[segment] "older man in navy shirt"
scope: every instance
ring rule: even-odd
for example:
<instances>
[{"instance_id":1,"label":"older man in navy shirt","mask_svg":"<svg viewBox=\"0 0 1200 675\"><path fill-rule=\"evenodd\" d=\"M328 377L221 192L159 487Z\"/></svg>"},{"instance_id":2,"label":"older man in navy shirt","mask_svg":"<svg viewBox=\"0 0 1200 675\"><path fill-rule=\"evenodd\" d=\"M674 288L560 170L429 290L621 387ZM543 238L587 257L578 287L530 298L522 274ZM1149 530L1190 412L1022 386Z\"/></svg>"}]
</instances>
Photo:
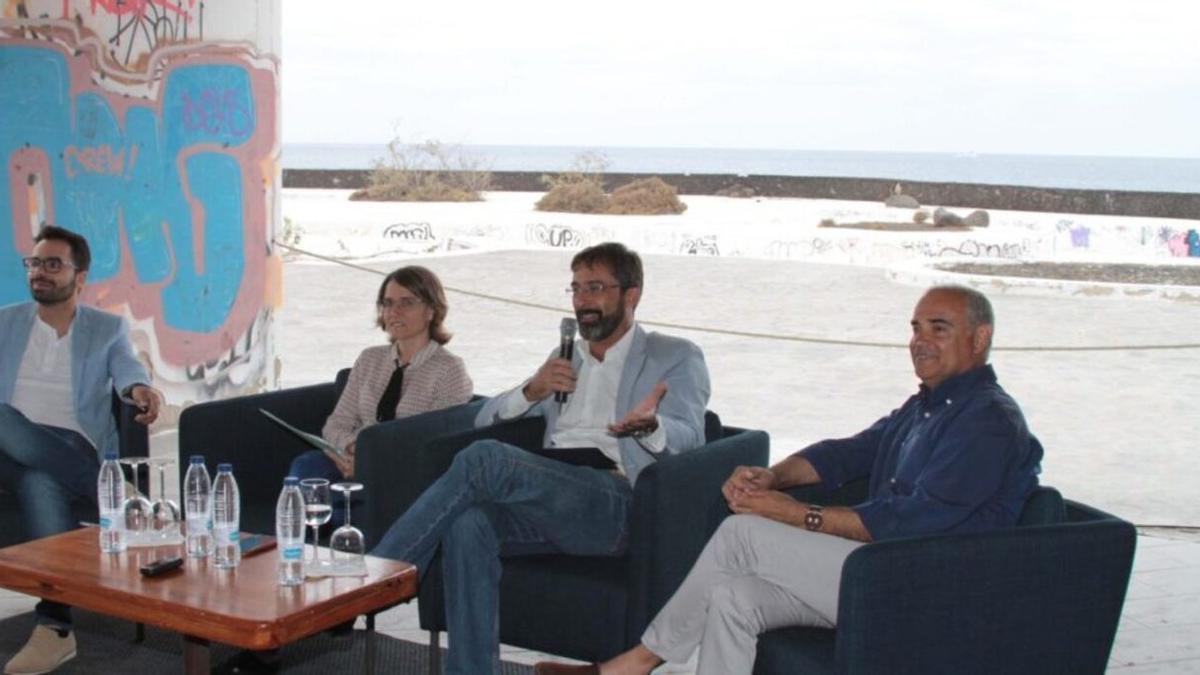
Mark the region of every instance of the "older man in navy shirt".
<instances>
[{"instance_id":1,"label":"older man in navy shirt","mask_svg":"<svg viewBox=\"0 0 1200 675\"><path fill-rule=\"evenodd\" d=\"M665 660L684 662L699 645L698 673L750 673L754 662L757 634L783 625L835 626L842 563L863 542L934 533L975 531L1015 525L1024 502L1035 488L1043 449L1027 427L1017 403L1000 387L987 360L994 329L993 311L985 295L966 287L940 286L926 292L913 311L910 354L921 389L896 410L854 437L817 442L770 468L739 467L722 488L734 516L724 521L679 589L644 633L640 645L599 666L538 665L537 673L647 673ZM819 482L831 488L870 476L868 500L853 507L825 507L799 502L780 490Z\"/></svg>"}]
</instances>

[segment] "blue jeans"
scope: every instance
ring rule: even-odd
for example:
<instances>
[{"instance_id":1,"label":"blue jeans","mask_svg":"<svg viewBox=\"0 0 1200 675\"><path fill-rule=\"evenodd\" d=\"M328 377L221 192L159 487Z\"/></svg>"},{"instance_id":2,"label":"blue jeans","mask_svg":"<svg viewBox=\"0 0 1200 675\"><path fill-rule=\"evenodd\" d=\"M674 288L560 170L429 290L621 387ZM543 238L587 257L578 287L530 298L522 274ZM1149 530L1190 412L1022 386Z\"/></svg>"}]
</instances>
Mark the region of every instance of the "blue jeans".
<instances>
[{"instance_id":1,"label":"blue jeans","mask_svg":"<svg viewBox=\"0 0 1200 675\"><path fill-rule=\"evenodd\" d=\"M81 499L96 505L99 464L96 450L86 438L72 430L34 423L11 405L0 403L0 486L17 496L27 539L36 539L68 531L79 526L72 512L72 502ZM44 600L36 606L38 623L68 629L72 623L68 606Z\"/></svg>"},{"instance_id":2,"label":"blue jeans","mask_svg":"<svg viewBox=\"0 0 1200 675\"><path fill-rule=\"evenodd\" d=\"M498 441L482 440L471 444L456 456L450 468L422 494L408 511L391 526L372 554L412 562L423 577L438 545L442 544L446 615L450 643L445 672L466 675L499 672L498 606L502 556L558 552L579 555L623 555L628 542L628 518L633 492L627 480L612 473L544 458Z\"/></svg>"},{"instance_id":3,"label":"blue jeans","mask_svg":"<svg viewBox=\"0 0 1200 675\"><path fill-rule=\"evenodd\" d=\"M295 457L290 464L287 475L297 477L301 479L310 478L323 478L329 480L330 484L350 480L345 478L334 462L322 450L310 450ZM330 522L335 529L345 523L346 517L345 499L342 494L331 490L331 501L332 509ZM352 493L351 501L354 507L362 506L363 502L362 491Z\"/></svg>"}]
</instances>

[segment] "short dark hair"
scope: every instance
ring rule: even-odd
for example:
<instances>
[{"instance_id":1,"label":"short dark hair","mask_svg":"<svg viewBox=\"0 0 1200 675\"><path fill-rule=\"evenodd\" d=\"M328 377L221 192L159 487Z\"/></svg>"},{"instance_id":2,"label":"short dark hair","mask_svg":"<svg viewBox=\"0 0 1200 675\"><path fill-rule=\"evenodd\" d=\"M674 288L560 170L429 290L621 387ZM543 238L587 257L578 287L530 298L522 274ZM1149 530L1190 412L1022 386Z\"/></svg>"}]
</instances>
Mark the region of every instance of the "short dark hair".
<instances>
[{"instance_id":1,"label":"short dark hair","mask_svg":"<svg viewBox=\"0 0 1200 675\"><path fill-rule=\"evenodd\" d=\"M448 304L443 286L437 276L430 270L422 266L411 265L396 269L385 277L378 289L376 307L381 307L384 299L387 285L393 281L407 290L433 310L433 316L429 325L429 338L440 344L446 344L453 335L444 328L444 321L448 312ZM376 323L381 329L385 328L382 314L377 314Z\"/></svg>"},{"instance_id":2,"label":"short dark hair","mask_svg":"<svg viewBox=\"0 0 1200 675\"><path fill-rule=\"evenodd\" d=\"M90 248L85 237L74 232L58 226L48 224L44 224L34 239L35 244L45 240L54 240L66 242L71 249L72 263L77 271L87 271L90 267L91 257Z\"/></svg>"},{"instance_id":3,"label":"short dark hair","mask_svg":"<svg viewBox=\"0 0 1200 675\"><path fill-rule=\"evenodd\" d=\"M617 280L622 290L635 287L640 288L643 284L643 269L641 260L638 254L617 242L606 242L586 248L577 253L572 260L570 268L574 271L581 266L594 267L598 265L603 265L609 269Z\"/></svg>"}]
</instances>

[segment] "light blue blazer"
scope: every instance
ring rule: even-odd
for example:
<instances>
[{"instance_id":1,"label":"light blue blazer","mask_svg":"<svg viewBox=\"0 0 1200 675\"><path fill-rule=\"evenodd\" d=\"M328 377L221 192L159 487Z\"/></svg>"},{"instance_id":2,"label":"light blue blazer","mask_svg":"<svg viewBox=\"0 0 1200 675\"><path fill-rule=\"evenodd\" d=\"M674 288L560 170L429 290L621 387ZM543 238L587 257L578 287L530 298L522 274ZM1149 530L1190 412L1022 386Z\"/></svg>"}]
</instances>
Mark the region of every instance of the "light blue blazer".
<instances>
[{"instance_id":1,"label":"light blue blazer","mask_svg":"<svg viewBox=\"0 0 1200 675\"><path fill-rule=\"evenodd\" d=\"M128 335L128 328L124 318L90 307L78 306L72 327L71 345L72 371L71 375L76 416L81 427L98 447L101 457L105 451L118 451L118 433L112 410L111 390L115 387L122 394L135 384L148 384L150 379L145 369L135 356ZM0 403L11 404L19 369L36 316L36 305L33 301L0 308Z\"/></svg>"},{"instance_id":2,"label":"light blue blazer","mask_svg":"<svg viewBox=\"0 0 1200 675\"><path fill-rule=\"evenodd\" d=\"M620 380L616 405L616 418L620 418L649 394L658 382L665 381L669 390L660 403L658 412L667 440L664 453L677 454L704 445L704 416L711 390L709 376L702 352L698 346L684 339L656 333L648 333L635 323L630 349ZM658 458L630 437L623 437L618 441L622 462L631 484L635 483L640 471ZM524 415L543 415L546 419L546 431L543 443L549 447L551 433L555 429L560 406L550 396L530 408ZM477 428L501 421L498 415L499 401L497 397L486 402L474 421ZM572 362L577 372L581 366L582 359L577 349Z\"/></svg>"}]
</instances>

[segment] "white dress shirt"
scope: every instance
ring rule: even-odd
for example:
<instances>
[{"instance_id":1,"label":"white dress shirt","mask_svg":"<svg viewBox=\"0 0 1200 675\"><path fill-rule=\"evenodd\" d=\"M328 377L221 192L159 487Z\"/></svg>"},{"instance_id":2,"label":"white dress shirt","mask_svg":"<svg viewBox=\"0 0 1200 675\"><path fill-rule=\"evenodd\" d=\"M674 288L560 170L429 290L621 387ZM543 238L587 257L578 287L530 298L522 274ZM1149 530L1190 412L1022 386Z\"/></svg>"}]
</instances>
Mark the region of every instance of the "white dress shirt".
<instances>
[{"instance_id":1,"label":"white dress shirt","mask_svg":"<svg viewBox=\"0 0 1200 675\"><path fill-rule=\"evenodd\" d=\"M59 337L56 330L37 316L32 325L28 341L15 382L11 405L35 423L69 429L77 432L94 444L80 426L75 409L71 371L72 364L71 345L73 322L64 336Z\"/></svg>"},{"instance_id":2,"label":"white dress shirt","mask_svg":"<svg viewBox=\"0 0 1200 675\"><path fill-rule=\"evenodd\" d=\"M568 398L549 437L552 447L567 448L595 447L616 463L619 470L624 473L619 448L618 438L608 431L608 426L622 418L630 411L616 411L616 402L621 376L631 347L634 330L630 329L620 340L606 351L603 361L597 360L591 353L586 340L577 339L575 349L582 357L575 390ZM499 418L506 420L518 418L536 403L526 400L522 390L527 382L503 394L499 408ZM638 439L639 444L652 453L662 452L666 444L666 432L660 423L654 432Z\"/></svg>"}]
</instances>

